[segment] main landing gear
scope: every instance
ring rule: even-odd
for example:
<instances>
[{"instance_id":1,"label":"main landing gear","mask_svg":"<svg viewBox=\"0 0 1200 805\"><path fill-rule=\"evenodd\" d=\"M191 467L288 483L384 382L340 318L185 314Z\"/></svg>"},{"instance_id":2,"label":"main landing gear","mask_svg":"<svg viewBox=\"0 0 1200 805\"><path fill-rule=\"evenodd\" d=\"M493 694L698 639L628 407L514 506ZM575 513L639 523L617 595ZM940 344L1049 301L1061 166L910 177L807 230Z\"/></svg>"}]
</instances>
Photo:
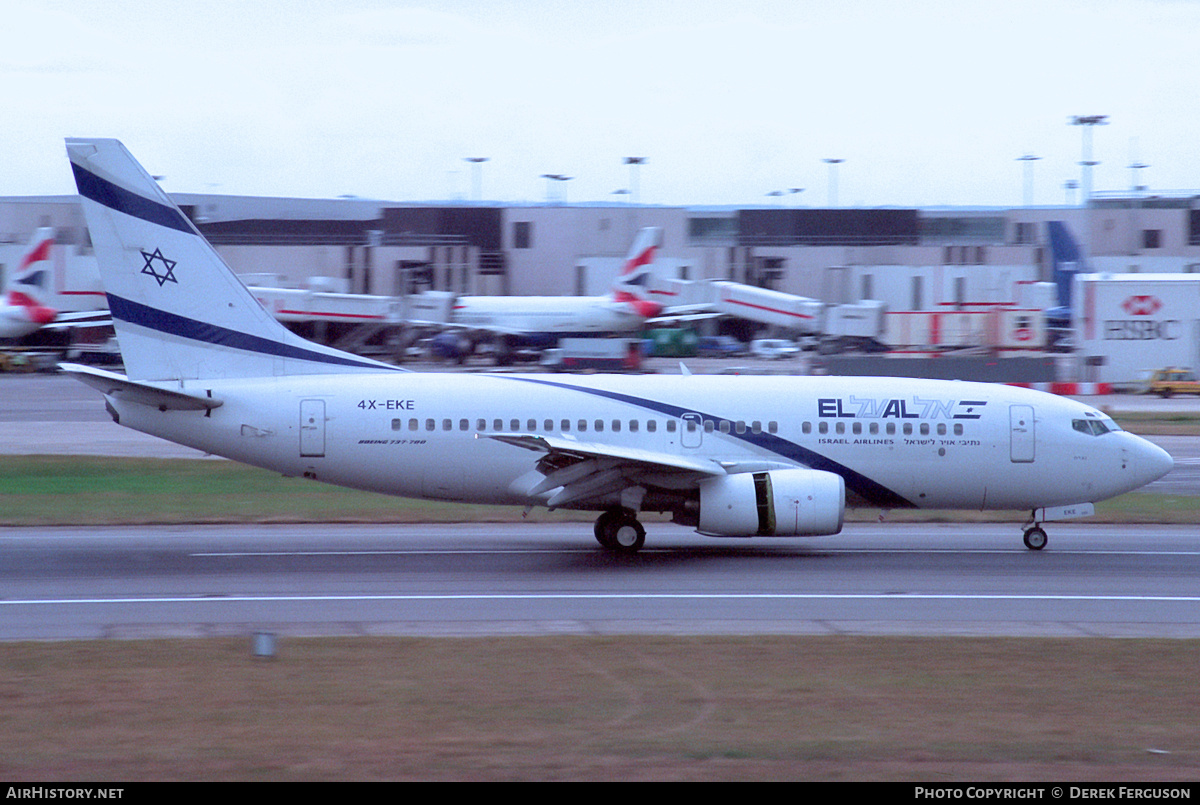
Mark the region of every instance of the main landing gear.
<instances>
[{"instance_id":1,"label":"main landing gear","mask_svg":"<svg viewBox=\"0 0 1200 805\"><path fill-rule=\"evenodd\" d=\"M645 539L645 530L631 510L623 508L614 508L606 511L599 516L594 525L594 532L597 540L602 547L615 554L632 555L643 547Z\"/></svg>"}]
</instances>

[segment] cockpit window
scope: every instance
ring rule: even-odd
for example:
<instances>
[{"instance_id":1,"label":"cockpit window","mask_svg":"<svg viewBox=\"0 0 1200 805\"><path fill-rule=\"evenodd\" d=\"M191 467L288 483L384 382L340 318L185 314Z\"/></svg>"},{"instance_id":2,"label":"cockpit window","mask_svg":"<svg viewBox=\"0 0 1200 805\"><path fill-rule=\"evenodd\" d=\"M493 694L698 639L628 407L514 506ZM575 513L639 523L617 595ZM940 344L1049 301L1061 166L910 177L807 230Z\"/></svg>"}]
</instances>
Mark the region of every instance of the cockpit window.
<instances>
[{"instance_id":1,"label":"cockpit window","mask_svg":"<svg viewBox=\"0 0 1200 805\"><path fill-rule=\"evenodd\" d=\"M1073 427L1076 431L1095 436L1099 436L1111 431L1116 431L1121 430L1112 419L1104 418L1087 418L1085 419L1075 419L1072 421Z\"/></svg>"}]
</instances>

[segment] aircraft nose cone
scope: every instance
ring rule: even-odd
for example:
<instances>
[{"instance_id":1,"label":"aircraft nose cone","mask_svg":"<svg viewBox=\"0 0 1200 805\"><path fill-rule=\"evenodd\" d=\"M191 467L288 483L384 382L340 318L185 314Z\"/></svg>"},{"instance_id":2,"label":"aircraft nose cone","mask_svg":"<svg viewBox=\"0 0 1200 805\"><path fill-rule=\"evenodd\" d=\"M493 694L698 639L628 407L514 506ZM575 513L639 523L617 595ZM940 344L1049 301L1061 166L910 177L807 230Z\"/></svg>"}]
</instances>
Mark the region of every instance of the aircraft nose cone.
<instances>
[{"instance_id":1,"label":"aircraft nose cone","mask_svg":"<svg viewBox=\"0 0 1200 805\"><path fill-rule=\"evenodd\" d=\"M1142 485L1148 484L1161 478L1170 472L1174 467L1174 460L1167 451L1149 441L1141 440L1133 462Z\"/></svg>"}]
</instances>

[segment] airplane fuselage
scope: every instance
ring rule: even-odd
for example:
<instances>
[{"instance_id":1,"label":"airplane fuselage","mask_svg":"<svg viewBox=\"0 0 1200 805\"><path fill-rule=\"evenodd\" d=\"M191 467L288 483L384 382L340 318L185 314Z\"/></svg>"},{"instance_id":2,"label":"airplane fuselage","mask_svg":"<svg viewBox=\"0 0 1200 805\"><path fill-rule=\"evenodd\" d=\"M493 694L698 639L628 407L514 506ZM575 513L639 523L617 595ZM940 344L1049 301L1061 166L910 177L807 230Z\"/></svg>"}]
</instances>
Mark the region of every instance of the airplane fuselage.
<instances>
[{"instance_id":1,"label":"airplane fuselage","mask_svg":"<svg viewBox=\"0 0 1200 805\"><path fill-rule=\"evenodd\" d=\"M458 297L452 311L452 321L455 325L539 341L549 338L578 337L634 333L642 327L643 319L632 310L606 297L480 297Z\"/></svg>"},{"instance_id":2,"label":"airplane fuselage","mask_svg":"<svg viewBox=\"0 0 1200 805\"><path fill-rule=\"evenodd\" d=\"M188 382L185 389L221 399L223 404L209 412L161 411L145 405L112 400L121 424L209 452L292 475L393 495L502 504L545 504L546 495L530 495L530 452L491 437L497 434L541 435L710 462L718 471L753 472L802 466L834 473L845 480L848 503L889 508L1030 509L1103 499L1142 486L1156 470L1138 463L1142 440L1107 425L1080 428L1079 422L1111 421L1079 402L1017 388L985 384L875 378L671 376L599 376L561 380L542 375L477 375L383 373ZM686 490L672 490L670 477L652 474L633 480L649 488L644 508L673 511L687 499Z\"/></svg>"}]
</instances>

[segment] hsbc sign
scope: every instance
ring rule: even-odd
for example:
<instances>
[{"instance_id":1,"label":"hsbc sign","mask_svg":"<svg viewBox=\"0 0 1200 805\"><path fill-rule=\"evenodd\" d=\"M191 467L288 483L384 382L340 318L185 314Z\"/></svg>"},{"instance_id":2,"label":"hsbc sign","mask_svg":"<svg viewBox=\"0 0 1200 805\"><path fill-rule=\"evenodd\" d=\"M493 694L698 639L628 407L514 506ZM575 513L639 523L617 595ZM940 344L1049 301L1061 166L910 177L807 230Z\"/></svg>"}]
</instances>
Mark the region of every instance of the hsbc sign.
<instances>
[{"instance_id":1,"label":"hsbc sign","mask_svg":"<svg viewBox=\"0 0 1200 805\"><path fill-rule=\"evenodd\" d=\"M1125 319L1113 319L1104 321L1104 340L1175 340L1181 337L1181 321L1174 319L1164 319L1160 320L1151 318L1162 309L1163 303L1158 297L1151 295L1130 295L1119 306L1131 318Z\"/></svg>"},{"instance_id":2,"label":"hsbc sign","mask_svg":"<svg viewBox=\"0 0 1200 805\"><path fill-rule=\"evenodd\" d=\"M1157 297L1150 295L1132 295L1122 302L1121 306L1130 316L1150 316L1159 311L1162 307L1162 302Z\"/></svg>"}]
</instances>

